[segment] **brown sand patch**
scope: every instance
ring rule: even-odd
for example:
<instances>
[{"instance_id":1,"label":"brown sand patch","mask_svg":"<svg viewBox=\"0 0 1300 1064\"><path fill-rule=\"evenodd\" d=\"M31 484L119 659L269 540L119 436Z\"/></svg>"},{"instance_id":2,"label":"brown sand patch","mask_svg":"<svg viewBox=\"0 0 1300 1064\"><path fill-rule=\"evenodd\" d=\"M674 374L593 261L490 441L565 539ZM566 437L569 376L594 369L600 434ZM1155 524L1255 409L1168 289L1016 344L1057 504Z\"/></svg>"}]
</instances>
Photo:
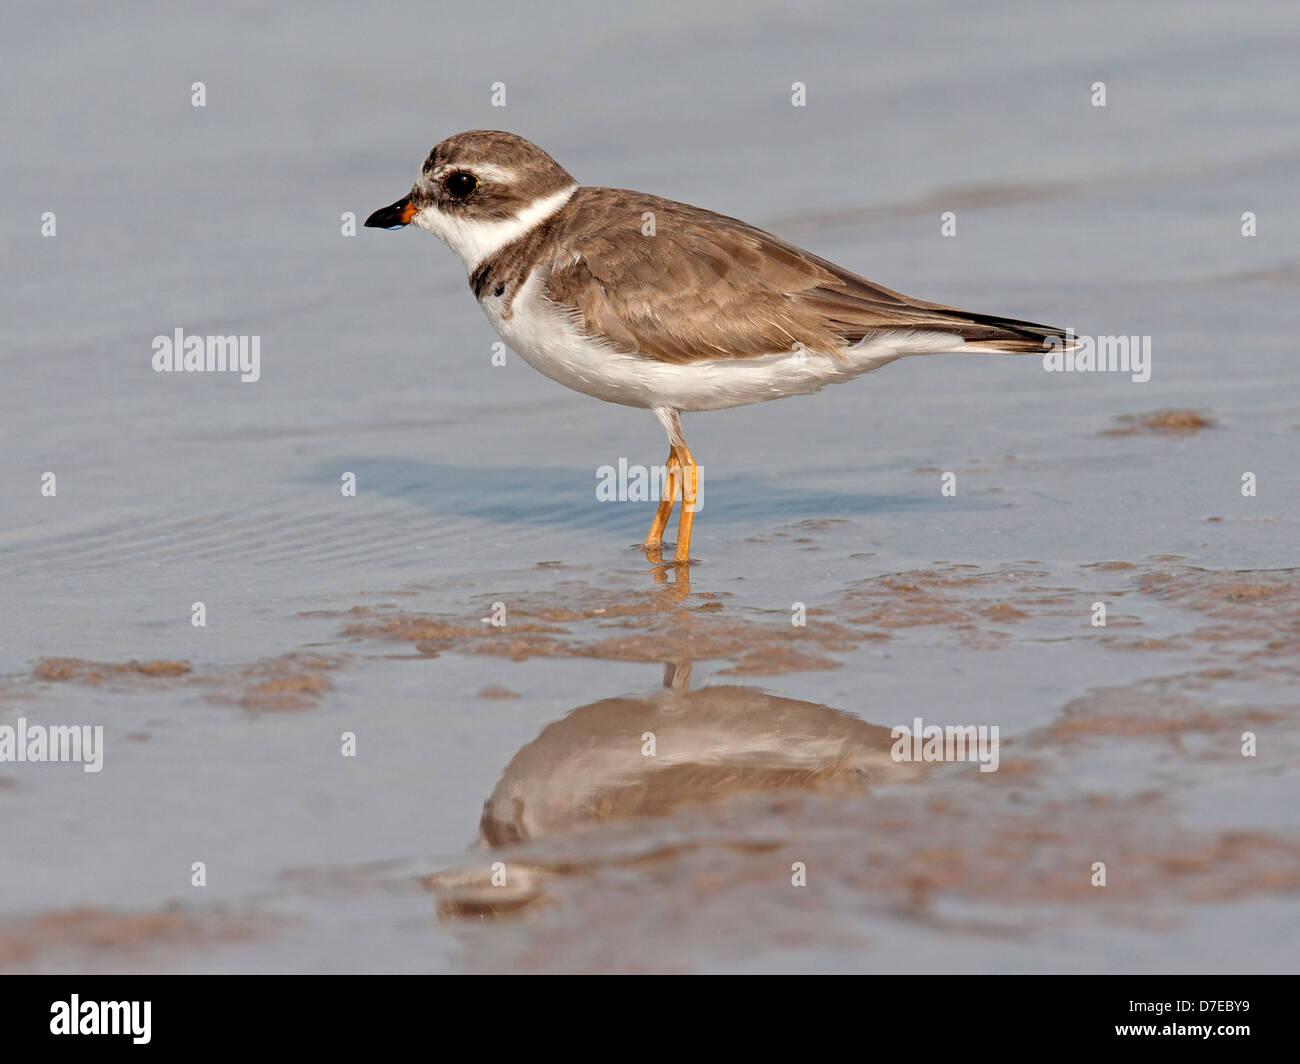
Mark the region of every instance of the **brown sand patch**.
<instances>
[{"instance_id":1,"label":"brown sand patch","mask_svg":"<svg viewBox=\"0 0 1300 1064\"><path fill-rule=\"evenodd\" d=\"M1197 626L1189 635L1198 642L1245 661L1269 661L1294 672L1300 671L1300 569L1241 571L1206 570L1191 566L1145 572L1136 579L1139 591L1190 612L1221 623ZM1242 642L1255 645L1243 648Z\"/></svg>"},{"instance_id":2,"label":"brown sand patch","mask_svg":"<svg viewBox=\"0 0 1300 1064\"><path fill-rule=\"evenodd\" d=\"M309 708L317 703L315 697L332 689L332 684L321 676L308 673L297 673L269 679L250 688L240 700L242 705L251 708L274 710L292 710Z\"/></svg>"},{"instance_id":3,"label":"brown sand patch","mask_svg":"<svg viewBox=\"0 0 1300 1064\"><path fill-rule=\"evenodd\" d=\"M1270 724L1289 719L1284 711L1272 708L1243 705L1216 706L1190 694L1197 686L1195 676L1162 678L1121 687L1096 689L1069 702L1062 710L1062 718L1047 730L1051 736L1062 739L1083 736L1112 736L1135 737L1173 735L1189 732L1217 732L1227 729L1235 733L1244 727Z\"/></svg>"},{"instance_id":4,"label":"brown sand patch","mask_svg":"<svg viewBox=\"0 0 1300 1064\"><path fill-rule=\"evenodd\" d=\"M180 687L197 691L212 700L261 710L302 709L316 704L333 686L323 673L339 666L343 659L302 653L292 653L242 666L196 667L187 662L160 661L115 663L73 658L41 658L28 677L9 677L6 682L12 691L34 683L69 683L95 687L106 685L119 690L148 690Z\"/></svg>"},{"instance_id":5,"label":"brown sand patch","mask_svg":"<svg viewBox=\"0 0 1300 1064\"><path fill-rule=\"evenodd\" d=\"M339 666L338 659L293 654L256 663L241 670L238 679L241 690L238 696L238 703L245 708L263 711L290 711L308 709L316 705L322 696L333 689L333 685L324 673Z\"/></svg>"},{"instance_id":6,"label":"brown sand patch","mask_svg":"<svg viewBox=\"0 0 1300 1064\"><path fill-rule=\"evenodd\" d=\"M861 632L824 620L811 621L806 628L792 628L788 614L761 614L729 608L723 599L701 595L684 596L671 587L659 590L614 592L577 585L566 585L552 593L522 595L507 603L507 625L469 624L462 619L412 614L385 615L376 611L345 626L344 634L355 639L377 639L410 643L424 657L449 651L505 657L518 661L547 657L656 662L736 658L736 669L751 674L775 674L802 669L820 669L838 667L826 652L853 649L866 637Z\"/></svg>"},{"instance_id":7,"label":"brown sand patch","mask_svg":"<svg viewBox=\"0 0 1300 1064\"><path fill-rule=\"evenodd\" d=\"M1185 642L1180 640L1149 638L1136 639L1126 636L1104 636L1100 641L1103 645L1111 649L1122 651L1155 651L1159 652L1174 651L1185 647Z\"/></svg>"},{"instance_id":8,"label":"brown sand patch","mask_svg":"<svg viewBox=\"0 0 1300 1064\"><path fill-rule=\"evenodd\" d=\"M995 569L945 563L928 568L867 578L833 600L808 611L806 627L792 628L787 612L734 606L727 596L696 594L671 586L647 590L608 590L570 581L548 592L511 597L505 628L479 623L478 614L489 612L490 603L471 613L473 620L368 608L345 612L347 637L406 643L426 657L451 652L498 656L520 661L548 657L657 662L730 659L735 674L762 675L835 667L835 654L894 637L933 638L925 630L954 635L967 648L995 650L1026 638L1082 639L1123 652L1242 654L1242 643L1255 644L1248 653L1292 659L1300 670L1300 569L1236 573L1160 563L1182 561L1164 556L1137 563L1115 560L1077 567L1075 573L1050 573L1037 562L1010 563ZM1151 596L1223 622L1156 634L1127 634L1149 624L1142 598ZM1092 604L1104 600L1110 610L1104 630L1091 626Z\"/></svg>"},{"instance_id":9,"label":"brown sand patch","mask_svg":"<svg viewBox=\"0 0 1300 1064\"><path fill-rule=\"evenodd\" d=\"M499 684L491 684L477 692L477 697L488 699L517 699L521 697L519 694Z\"/></svg>"},{"instance_id":10,"label":"brown sand patch","mask_svg":"<svg viewBox=\"0 0 1300 1064\"><path fill-rule=\"evenodd\" d=\"M839 668L840 662L832 658L817 655L793 644L741 651L738 655L734 655L735 663L728 667L717 670L718 675L777 675L783 673L816 670L827 670Z\"/></svg>"},{"instance_id":11,"label":"brown sand patch","mask_svg":"<svg viewBox=\"0 0 1300 1064\"><path fill-rule=\"evenodd\" d=\"M93 906L83 906L40 913L21 919L6 919L0 923L0 968L23 968L39 955L66 954L75 959L101 953L115 964L136 962L157 951L244 942L266 935L280 920L261 915L237 914L220 907L203 911L175 906L145 912L121 912ZM73 968L83 967L74 960Z\"/></svg>"},{"instance_id":12,"label":"brown sand patch","mask_svg":"<svg viewBox=\"0 0 1300 1064\"><path fill-rule=\"evenodd\" d=\"M1016 625L1025 620L1072 617L1084 626L1098 592L1094 590L1069 590L1043 585L1047 572L1018 563L995 570L982 570L975 566L949 565L880 576L863 582L842 597L833 611L845 617L847 623L885 631L924 628L946 629L956 634L963 644L974 649L998 649L1012 638L991 625Z\"/></svg>"},{"instance_id":13,"label":"brown sand patch","mask_svg":"<svg viewBox=\"0 0 1300 1064\"><path fill-rule=\"evenodd\" d=\"M1167 409L1144 414L1128 414L1115 417L1115 427L1100 431L1099 435L1112 437L1145 434L1180 436L1192 435L1204 429L1215 427L1217 423L1207 413L1189 409L1179 410Z\"/></svg>"},{"instance_id":14,"label":"brown sand patch","mask_svg":"<svg viewBox=\"0 0 1300 1064\"><path fill-rule=\"evenodd\" d=\"M847 519L825 518L816 518L812 519L805 519L795 522L794 527L803 531L814 532L827 530L848 524Z\"/></svg>"},{"instance_id":15,"label":"brown sand patch","mask_svg":"<svg viewBox=\"0 0 1300 1064\"><path fill-rule=\"evenodd\" d=\"M34 679L46 682L70 682L98 686L115 679L130 678L172 678L185 675L192 671L189 663L181 661L132 661L125 663L104 663L72 658L42 658L31 672Z\"/></svg>"}]
</instances>

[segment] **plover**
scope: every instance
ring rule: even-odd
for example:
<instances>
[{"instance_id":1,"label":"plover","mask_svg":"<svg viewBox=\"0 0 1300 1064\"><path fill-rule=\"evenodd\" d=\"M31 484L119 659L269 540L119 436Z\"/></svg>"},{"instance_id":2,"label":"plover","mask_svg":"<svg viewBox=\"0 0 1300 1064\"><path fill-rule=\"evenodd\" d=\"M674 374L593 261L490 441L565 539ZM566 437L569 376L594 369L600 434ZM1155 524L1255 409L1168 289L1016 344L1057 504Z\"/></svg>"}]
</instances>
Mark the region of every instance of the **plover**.
<instances>
[{"instance_id":1,"label":"plover","mask_svg":"<svg viewBox=\"0 0 1300 1064\"><path fill-rule=\"evenodd\" d=\"M947 352L1042 353L1045 341L1072 344L1063 329L992 315L966 312L899 294L737 219L646 193L581 185L543 149L509 132L477 130L449 136L430 151L409 194L369 216L365 226L394 229L413 224L436 235L461 257L475 296L501 339L532 367L566 387L606 401L651 410L667 432L669 482L643 547L657 561L676 496L682 499L674 561L688 562L700 471L683 435L680 415L817 392L826 384L847 381L905 356Z\"/></svg>"}]
</instances>

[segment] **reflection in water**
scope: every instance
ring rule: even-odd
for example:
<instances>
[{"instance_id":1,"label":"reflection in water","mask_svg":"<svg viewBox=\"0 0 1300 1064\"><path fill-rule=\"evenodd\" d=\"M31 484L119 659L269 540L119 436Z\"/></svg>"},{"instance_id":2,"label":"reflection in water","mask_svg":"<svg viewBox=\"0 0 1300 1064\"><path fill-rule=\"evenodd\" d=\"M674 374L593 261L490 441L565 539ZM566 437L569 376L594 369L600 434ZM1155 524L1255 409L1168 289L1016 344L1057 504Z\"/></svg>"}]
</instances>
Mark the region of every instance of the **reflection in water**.
<instances>
[{"instance_id":1,"label":"reflection in water","mask_svg":"<svg viewBox=\"0 0 1300 1064\"><path fill-rule=\"evenodd\" d=\"M672 594L674 601L683 601L690 593L690 562L672 563L664 563L662 547L645 548L646 559L651 565L650 573L655 584L671 584L673 590ZM673 572L673 580L669 582L668 573Z\"/></svg>"},{"instance_id":2,"label":"reflection in water","mask_svg":"<svg viewBox=\"0 0 1300 1064\"><path fill-rule=\"evenodd\" d=\"M688 808L739 796L793 789L821 794L860 795L873 786L916 778L930 766L892 761L890 730L828 706L785 698L742 686L710 686L694 692L686 689L691 665L666 665L664 689L647 695L610 698L579 707L547 728L514 756L484 807L476 849L521 848L516 852L493 853L481 866L439 874L431 878L443 915L500 913L518 909L543 898L548 878L578 872L602 858L602 843L593 835L590 846L548 847L537 840L573 840L583 829L613 822L646 819L646 833L668 839L669 829L661 819Z\"/></svg>"}]
</instances>

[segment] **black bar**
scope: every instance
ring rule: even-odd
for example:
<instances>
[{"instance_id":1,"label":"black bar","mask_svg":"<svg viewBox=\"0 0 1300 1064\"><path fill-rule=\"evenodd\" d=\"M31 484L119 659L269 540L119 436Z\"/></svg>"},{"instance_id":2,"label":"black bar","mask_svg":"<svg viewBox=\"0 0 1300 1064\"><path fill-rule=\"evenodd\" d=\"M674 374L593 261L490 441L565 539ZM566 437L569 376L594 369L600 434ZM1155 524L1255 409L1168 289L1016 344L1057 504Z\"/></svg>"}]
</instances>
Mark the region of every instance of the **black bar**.
<instances>
[{"instance_id":1,"label":"black bar","mask_svg":"<svg viewBox=\"0 0 1300 1064\"><path fill-rule=\"evenodd\" d=\"M1284 1048L1294 1031L1295 976L984 976L732 977L730 984L686 991L650 977L584 979L581 988L564 976L550 977L550 987L515 979L506 987L499 977L403 976L17 976L0 978L0 1045L10 1061L15 1051L78 1047L101 1051L111 1042L134 1051L210 1051L289 1047L298 1052L423 1046L436 1057L468 1037L474 1053L517 1052L520 1040L535 1039L536 1052L555 1052L572 1043L585 1058L594 1039L610 1054L662 1032L666 1054L698 1053L703 1041L734 1049L757 1038L768 1051L783 1041L820 1055L826 1050L860 1060L892 1043L937 1053L978 1046L1053 1051L1130 1046L1138 1052L1203 1045L1220 1054ZM76 994L84 1024L107 1015L86 1003L138 1002L135 1018L144 1020L143 1002L149 1002L148 1043L135 1043L133 1034L52 1034L52 1018L62 1019ZM1160 1031L1209 1025L1211 1037ZM1119 1034L1116 1028L1153 1027L1154 1032Z\"/></svg>"}]
</instances>

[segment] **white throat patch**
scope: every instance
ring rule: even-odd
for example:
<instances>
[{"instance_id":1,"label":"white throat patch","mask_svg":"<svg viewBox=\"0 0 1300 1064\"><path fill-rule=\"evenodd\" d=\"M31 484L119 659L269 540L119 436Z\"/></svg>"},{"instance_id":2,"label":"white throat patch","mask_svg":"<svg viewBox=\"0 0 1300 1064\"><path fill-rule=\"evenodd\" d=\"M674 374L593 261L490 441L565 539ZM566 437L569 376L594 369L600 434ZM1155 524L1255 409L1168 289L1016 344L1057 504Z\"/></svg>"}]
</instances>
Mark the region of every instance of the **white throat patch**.
<instances>
[{"instance_id":1,"label":"white throat patch","mask_svg":"<svg viewBox=\"0 0 1300 1064\"><path fill-rule=\"evenodd\" d=\"M459 255L468 272L472 273L480 263L522 236L563 207L578 189L576 182L567 188L537 199L511 220L472 219L444 213L432 205L414 214L413 224L435 235Z\"/></svg>"}]
</instances>

